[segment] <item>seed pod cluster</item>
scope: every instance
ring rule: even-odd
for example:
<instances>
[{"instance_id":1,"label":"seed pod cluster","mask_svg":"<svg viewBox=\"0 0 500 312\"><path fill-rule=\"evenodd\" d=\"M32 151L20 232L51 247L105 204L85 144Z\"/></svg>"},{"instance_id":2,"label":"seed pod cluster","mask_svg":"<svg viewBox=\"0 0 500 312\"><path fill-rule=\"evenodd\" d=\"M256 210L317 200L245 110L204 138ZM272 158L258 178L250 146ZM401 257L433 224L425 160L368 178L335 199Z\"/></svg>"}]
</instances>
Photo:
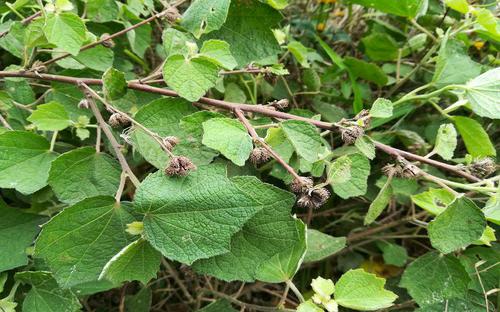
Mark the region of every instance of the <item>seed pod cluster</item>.
<instances>
[{"instance_id":1,"label":"seed pod cluster","mask_svg":"<svg viewBox=\"0 0 500 312\"><path fill-rule=\"evenodd\" d=\"M196 170L196 165L188 158L184 156L175 156L171 158L167 167L165 170L165 174L169 176L184 176L188 175L189 171Z\"/></svg>"},{"instance_id":2,"label":"seed pod cluster","mask_svg":"<svg viewBox=\"0 0 500 312\"><path fill-rule=\"evenodd\" d=\"M268 103L268 104L270 107L274 107L277 110L282 110L286 109L289 105L289 100L285 98L284 99L276 100L273 101Z\"/></svg>"},{"instance_id":3,"label":"seed pod cluster","mask_svg":"<svg viewBox=\"0 0 500 312\"><path fill-rule=\"evenodd\" d=\"M114 128L121 126L126 126L130 124L130 122L128 118L122 114L120 113L113 113L110 117L108 121L109 124Z\"/></svg>"},{"instance_id":4,"label":"seed pod cluster","mask_svg":"<svg viewBox=\"0 0 500 312\"><path fill-rule=\"evenodd\" d=\"M369 111L365 110L361 110L355 117L351 119L343 119L338 123L339 129L341 135L341 139L348 145L353 144L356 140L358 138L364 135L365 129L369 127L370 122L370 118Z\"/></svg>"},{"instance_id":5,"label":"seed pod cluster","mask_svg":"<svg viewBox=\"0 0 500 312\"><path fill-rule=\"evenodd\" d=\"M100 40L105 40L100 44L107 48L113 48L115 47L115 43L111 38L107 39L107 38L111 36L107 33L103 33L100 38Z\"/></svg>"},{"instance_id":6,"label":"seed pod cluster","mask_svg":"<svg viewBox=\"0 0 500 312\"><path fill-rule=\"evenodd\" d=\"M78 108L81 109L88 109L90 107L89 100L87 98L83 98L83 100L82 98L78 104Z\"/></svg>"},{"instance_id":7,"label":"seed pod cluster","mask_svg":"<svg viewBox=\"0 0 500 312\"><path fill-rule=\"evenodd\" d=\"M398 157L396 164L388 164L382 168L382 172L387 176L391 176L401 178L409 179L413 179L419 177L422 173L420 168L408 161L402 157Z\"/></svg>"},{"instance_id":8,"label":"seed pod cluster","mask_svg":"<svg viewBox=\"0 0 500 312\"><path fill-rule=\"evenodd\" d=\"M304 208L318 208L322 206L328 200L330 196L330 192L324 187L320 188L313 188L314 184L312 179L308 177L300 177L300 179L296 179L291 183L290 188L294 193L298 194L297 206Z\"/></svg>"},{"instance_id":9,"label":"seed pod cluster","mask_svg":"<svg viewBox=\"0 0 500 312\"><path fill-rule=\"evenodd\" d=\"M252 150L250 157L250 161L256 166L260 165L270 160L271 159L271 155L268 150L262 147L257 147Z\"/></svg>"},{"instance_id":10,"label":"seed pod cluster","mask_svg":"<svg viewBox=\"0 0 500 312\"><path fill-rule=\"evenodd\" d=\"M466 170L472 174L473 175L479 178L484 178L490 175L496 171L497 170L497 166L495 162L492 158L488 157L482 157L484 158L479 158L474 160L471 164L466 167Z\"/></svg>"}]
</instances>

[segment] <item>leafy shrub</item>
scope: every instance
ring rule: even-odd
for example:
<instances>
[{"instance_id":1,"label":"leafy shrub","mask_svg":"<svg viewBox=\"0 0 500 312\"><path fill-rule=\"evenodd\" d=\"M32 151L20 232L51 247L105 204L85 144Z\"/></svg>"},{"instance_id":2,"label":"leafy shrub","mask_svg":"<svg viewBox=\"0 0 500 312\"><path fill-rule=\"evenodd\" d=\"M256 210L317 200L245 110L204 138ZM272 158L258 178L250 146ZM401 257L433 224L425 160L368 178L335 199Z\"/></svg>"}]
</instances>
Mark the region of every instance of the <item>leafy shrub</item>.
<instances>
[{"instance_id":1,"label":"leafy shrub","mask_svg":"<svg viewBox=\"0 0 500 312\"><path fill-rule=\"evenodd\" d=\"M499 25L495 1L435 0L321 0L317 1L195 0L190 3L147 0L21 0L0 3L0 125L0 311L238 311L291 311L306 312L366 310L435 311L497 311L500 255L495 233L500 223L500 204L496 151L500 110Z\"/></svg>"}]
</instances>

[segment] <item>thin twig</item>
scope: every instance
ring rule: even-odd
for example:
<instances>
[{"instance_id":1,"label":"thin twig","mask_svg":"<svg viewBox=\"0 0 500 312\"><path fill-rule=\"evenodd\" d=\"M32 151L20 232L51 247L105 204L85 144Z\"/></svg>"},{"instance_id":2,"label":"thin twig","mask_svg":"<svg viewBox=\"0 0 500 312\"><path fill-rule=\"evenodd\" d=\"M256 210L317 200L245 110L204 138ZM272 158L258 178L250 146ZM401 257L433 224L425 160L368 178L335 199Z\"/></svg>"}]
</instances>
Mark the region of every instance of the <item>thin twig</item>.
<instances>
[{"instance_id":1,"label":"thin twig","mask_svg":"<svg viewBox=\"0 0 500 312\"><path fill-rule=\"evenodd\" d=\"M252 310L266 312L295 312L295 310L294 309L290 309L284 308L280 309L273 307L269 307L261 306L243 302L223 293L212 290L205 289L205 291L210 293L216 296L227 300L241 307Z\"/></svg>"},{"instance_id":2,"label":"thin twig","mask_svg":"<svg viewBox=\"0 0 500 312\"><path fill-rule=\"evenodd\" d=\"M120 181L118 189L115 195L115 201L118 203L120 203L122 194L123 194L124 189L127 177L127 173L124 171L123 170L120 177Z\"/></svg>"},{"instance_id":3,"label":"thin twig","mask_svg":"<svg viewBox=\"0 0 500 312\"><path fill-rule=\"evenodd\" d=\"M133 184L136 188L139 187L140 183L139 179L135 175L128 164L125 158L120 149L120 145L115 138L112 133L108 125L105 121L95 103L93 98L89 98L88 101L91 109L100 127L110 142L113 149L118 159L123 171L125 171ZM91 89L85 83L81 82L80 86L86 90Z\"/></svg>"},{"instance_id":4,"label":"thin twig","mask_svg":"<svg viewBox=\"0 0 500 312\"><path fill-rule=\"evenodd\" d=\"M238 109L242 111L255 113L279 119L290 119L304 121L322 129L333 130L337 128L336 124L316 120L278 111L272 110L262 105L253 105L237 103L202 97L197 102L231 111ZM455 166L444 163L408 152L397 149L379 142L375 142L375 146L380 150L388 154L395 156L401 156L407 159L421 162L450 172L463 177L473 182L477 182L481 180L468 173L461 170ZM87 85L103 85L102 79L88 78L82 78L65 76L48 74L37 74L25 71L0 71L0 77L19 77L61 82L75 84L81 82ZM138 83L128 82L128 88L140 91L159 94L171 97L179 97L178 93L172 90L154 87Z\"/></svg>"},{"instance_id":5,"label":"thin twig","mask_svg":"<svg viewBox=\"0 0 500 312\"><path fill-rule=\"evenodd\" d=\"M168 262L165 258L162 258L162 263L175 281L178 285L185 296L190 302L194 302L194 299L183 282L179 277L176 271Z\"/></svg>"},{"instance_id":6,"label":"thin twig","mask_svg":"<svg viewBox=\"0 0 500 312\"><path fill-rule=\"evenodd\" d=\"M81 52L89 49L99 45L108 40L110 40L120 36L141 26L147 24L152 21L156 19L164 17L168 13L168 9L167 9L144 20L131 26L124 29L108 36L106 36L94 42L88 44L81 47L79 52ZM42 63L40 66L46 66L53 63L72 55L69 53L64 53L59 56L51 59Z\"/></svg>"},{"instance_id":7,"label":"thin twig","mask_svg":"<svg viewBox=\"0 0 500 312\"><path fill-rule=\"evenodd\" d=\"M293 168L284 161L262 138L260 138L256 131L245 116L241 109L234 109L234 113L245 127L255 143L256 142L268 151L276 161L284 167L297 181L301 181L300 177Z\"/></svg>"},{"instance_id":8,"label":"thin twig","mask_svg":"<svg viewBox=\"0 0 500 312\"><path fill-rule=\"evenodd\" d=\"M11 126L4 117L0 114L0 123L6 128L10 130L14 130L13 129Z\"/></svg>"}]
</instances>

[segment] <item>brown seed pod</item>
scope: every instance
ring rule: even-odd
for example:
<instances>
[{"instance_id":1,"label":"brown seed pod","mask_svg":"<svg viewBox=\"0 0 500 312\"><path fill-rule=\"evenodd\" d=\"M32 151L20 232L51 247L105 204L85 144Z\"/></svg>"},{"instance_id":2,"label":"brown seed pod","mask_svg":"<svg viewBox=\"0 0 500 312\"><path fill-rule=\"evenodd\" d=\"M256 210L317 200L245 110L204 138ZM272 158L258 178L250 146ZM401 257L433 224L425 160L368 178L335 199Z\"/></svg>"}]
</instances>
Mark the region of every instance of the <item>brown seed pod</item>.
<instances>
[{"instance_id":1,"label":"brown seed pod","mask_svg":"<svg viewBox=\"0 0 500 312\"><path fill-rule=\"evenodd\" d=\"M268 150L262 147L257 147L252 150L250 157L250 161L255 165L260 165L270 160L271 159L271 155Z\"/></svg>"},{"instance_id":2,"label":"brown seed pod","mask_svg":"<svg viewBox=\"0 0 500 312\"><path fill-rule=\"evenodd\" d=\"M488 157L485 157L481 158L475 159L473 163L467 166L467 169L470 173L479 178L484 178L490 175L496 171L497 167L496 163L495 162L492 158Z\"/></svg>"},{"instance_id":3,"label":"brown seed pod","mask_svg":"<svg viewBox=\"0 0 500 312\"><path fill-rule=\"evenodd\" d=\"M85 98L81 100L80 101L78 104L78 108L81 109L88 109L90 105L89 104L89 100Z\"/></svg>"},{"instance_id":4,"label":"brown seed pod","mask_svg":"<svg viewBox=\"0 0 500 312\"><path fill-rule=\"evenodd\" d=\"M169 164L165 170L165 174L169 176L186 176L192 170L196 170L196 165L192 163L192 161L188 158L184 156L175 156L170 159Z\"/></svg>"},{"instance_id":5,"label":"brown seed pod","mask_svg":"<svg viewBox=\"0 0 500 312\"><path fill-rule=\"evenodd\" d=\"M170 151L174 150L173 149L180 141L177 137L173 136L168 136L162 139L163 143L168 150Z\"/></svg>"},{"instance_id":6,"label":"brown seed pod","mask_svg":"<svg viewBox=\"0 0 500 312\"><path fill-rule=\"evenodd\" d=\"M129 124L130 122L128 118L120 113L113 113L110 117L108 121L108 122L111 126L115 128L121 126L125 126Z\"/></svg>"},{"instance_id":7,"label":"brown seed pod","mask_svg":"<svg viewBox=\"0 0 500 312\"><path fill-rule=\"evenodd\" d=\"M100 38L100 40L106 39L105 40L106 41L101 42L101 46L102 45L107 48L114 48L115 46L115 42L111 39L107 39L107 38L111 36L107 33L103 33Z\"/></svg>"},{"instance_id":8,"label":"brown seed pod","mask_svg":"<svg viewBox=\"0 0 500 312\"><path fill-rule=\"evenodd\" d=\"M315 209L320 207L324 204L326 203L330 196L330 192L325 188L320 188L316 189L311 189L305 193L302 194L299 198L297 202L297 205L304 208L315 208Z\"/></svg>"},{"instance_id":9,"label":"brown seed pod","mask_svg":"<svg viewBox=\"0 0 500 312\"><path fill-rule=\"evenodd\" d=\"M290 189L292 192L297 194L305 192L313 187L314 183L312 179L308 177L300 177L300 180L296 179L290 184Z\"/></svg>"},{"instance_id":10,"label":"brown seed pod","mask_svg":"<svg viewBox=\"0 0 500 312\"><path fill-rule=\"evenodd\" d=\"M350 145L354 143L358 137L360 137L364 135L364 129L361 127L356 125L352 125L354 126L340 128L341 138L346 144Z\"/></svg>"},{"instance_id":11,"label":"brown seed pod","mask_svg":"<svg viewBox=\"0 0 500 312\"><path fill-rule=\"evenodd\" d=\"M165 11L164 16L168 22L173 23L177 21L181 16L177 8L175 7L170 7Z\"/></svg>"}]
</instances>

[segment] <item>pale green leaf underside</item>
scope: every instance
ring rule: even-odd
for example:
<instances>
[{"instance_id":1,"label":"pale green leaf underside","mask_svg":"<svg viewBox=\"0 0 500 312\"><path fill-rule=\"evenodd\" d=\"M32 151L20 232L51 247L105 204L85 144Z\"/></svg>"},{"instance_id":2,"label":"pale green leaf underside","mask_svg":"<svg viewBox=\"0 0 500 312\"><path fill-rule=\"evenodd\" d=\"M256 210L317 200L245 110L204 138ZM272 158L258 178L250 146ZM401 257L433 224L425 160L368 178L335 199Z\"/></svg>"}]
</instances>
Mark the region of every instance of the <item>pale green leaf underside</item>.
<instances>
[{"instance_id":1,"label":"pale green leaf underside","mask_svg":"<svg viewBox=\"0 0 500 312\"><path fill-rule=\"evenodd\" d=\"M237 165L239 166L243 166L249 157L253 147L252 139L243 125L238 120L227 118L213 118L203 123L203 131L204 131L202 143L207 146L220 152L227 158Z\"/></svg>"},{"instance_id":2,"label":"pale green leaf underside","mask_svg":"<svg viewBox=\"0 0 500 312\"><path fill-rule=\"evenodd\" d=\"M392 292L384 289L385 279L378 277L374 274L366 272L362 269L357 269L355 270L351 270L343 274L336 284L334 296L335 301L341 306L357 310L361 310L365 311L382 309L391 306L394 301L399 297Z\"/></svg>"},{"instance_id":3,"label":"pale green leaf underside","mask_svg":"<svg viewBox=\"0 0 500 312\"><path fill-rule=\"evenodd\" d=\"M117 284L127 281L139 280L145 285L146 285L148 281L155 277L157 272L160 268L161 254L155 249L145 240L141 238L126 246L118 253L106 264L101 273L99 279L105 279Z\"/></svg>"},{"instance_id":4,"label":"pale green leaf underside","mask_svg":"<svg viewBox=\"0 0 500 312\"><path fill-rule=\"evenodd\" d=\"M339 196L344 199L356 196L365 195L367 188L367 183L368 177L370 173L370 163L368 159L364 156L360 154L352 154L348 156L352 161L351 170L351 178L347 181L343 183L337 183L333 189L335 193Z\"/></svg>"},{"instance_id":5,"label":"pale green leaf underside","mask_svg":"<svg viewBox=\"0 0 500 312\"><path fill-rule=\"evenodd\" d=\"M346 245L346 237L334 237L316 230L312 229L307 229L307 251L304 258L304 262L307 263L308 262L319 261L343 249Z\"/></svg>"},{"instance_id":6,"label":"pale green leaf underside","mask_svg":"<svg viewBox=\"0 0 500 312\"><path fill-rule=\"evenodd\" d=\"M466 98L468 99L473 111L480 116L493 119L500 119L500 68L495 68L484 73L468 82L466 86L465 93Z\"/></svg>"}]
</instances>

